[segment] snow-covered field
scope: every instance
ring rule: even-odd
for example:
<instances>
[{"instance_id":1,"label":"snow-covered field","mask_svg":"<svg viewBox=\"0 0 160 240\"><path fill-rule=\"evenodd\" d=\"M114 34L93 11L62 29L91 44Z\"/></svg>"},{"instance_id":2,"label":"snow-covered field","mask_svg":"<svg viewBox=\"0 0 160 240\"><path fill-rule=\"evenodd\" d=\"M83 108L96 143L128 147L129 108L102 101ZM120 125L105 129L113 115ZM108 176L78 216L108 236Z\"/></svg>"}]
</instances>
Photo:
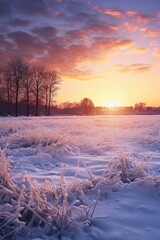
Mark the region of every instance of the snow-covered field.
<instances>
[{"instance_id":1,"label":"snow-covered field","mask_svg":"<svg viewBox=\"0 0 160 240\"><path fill-rule=\"evenodd\" d=\"M0 118L0 146L1 150L0 157L0 239L33 240L45 239L50 240L60 239L113 240L160 240L160 116L96 116L88 117L64 116L60 117Z\"/></svg>"}]
</instances>

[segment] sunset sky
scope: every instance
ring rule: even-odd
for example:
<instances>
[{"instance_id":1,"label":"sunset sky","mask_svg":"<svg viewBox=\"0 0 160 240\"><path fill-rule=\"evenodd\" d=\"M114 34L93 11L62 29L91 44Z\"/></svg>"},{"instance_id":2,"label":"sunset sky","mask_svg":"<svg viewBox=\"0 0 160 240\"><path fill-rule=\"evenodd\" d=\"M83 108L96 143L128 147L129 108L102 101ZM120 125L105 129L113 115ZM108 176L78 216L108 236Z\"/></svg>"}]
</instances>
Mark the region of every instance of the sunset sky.
<instances>
[{"instance_id":1,"label":"sunset sky","mask_svg":"<svg viewBox=\"0 0 160 240\"><path fill-rule=\"evenodd\" d=\"M57 71L63 80L57 95L57 103L69 101L72 102L81 100L85 97L91 98L96 106L128 106L133 105L137 102L145 102L149 105L156 106L160 106L160 0L0 0L0 51L1 65L6 63L10 57L16 55L21 56L29 63L43 65L48 69L53 69Z\"/></svg>"}]
</instances>

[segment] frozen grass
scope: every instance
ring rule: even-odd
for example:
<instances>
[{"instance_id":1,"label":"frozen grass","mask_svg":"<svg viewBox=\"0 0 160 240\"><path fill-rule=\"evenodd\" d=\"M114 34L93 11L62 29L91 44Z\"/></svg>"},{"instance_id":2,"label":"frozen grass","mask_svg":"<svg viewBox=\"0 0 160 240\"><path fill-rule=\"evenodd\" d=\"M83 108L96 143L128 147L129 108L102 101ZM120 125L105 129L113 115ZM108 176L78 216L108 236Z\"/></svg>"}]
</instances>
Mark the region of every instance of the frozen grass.
<instances>
[{"instance_id":1,"label":"frozen grass","mask_svg":"<svg viewBox=\"0 0 160 240\"><path fill-rule=\"evenodd\" d=\"M46 235L51 235L55 236L59 239L66 235L71 235L75 232L80 230L86 225L91 225L94 213L98 200L108 196L109 192L119 190L127 184L132 183L130 182L144 183L148 181L152 181L153 187L159 191L160 182L160 178L150 174L145 171L146 165L138 162L134 159L125 157L122 153L118 155L118 157L114 163L109 163L105 170L103 175L99 177L94 176L90 171L88 180L81 181L75 178L71 184L67 185L65 183L65 169L62 168L60 182L58 186L52 184L46 181L42 184L30 179L26 174L22 174L21 178L17 183L13 178L11 172L11 161L5 157L3 151L0 154L0 233L0 239L15 239L19 236L24 237L29 231L31 233L36 226L37 231L41 231ZM86 196L91 194L95 196L95 201L86 201Z\"/></svg>"},{"instance_id":2,"label":"frozen grass","mask_svg":"<svg viewBox=\"0 0 160 240\"><path fill-rule=\"evenodd\" d=\"M92 134L89 128L91 123L85 124L81 123L77 118L76 121L70 125L69 118L65 124L65 118L63 123L61 120L60 122L58 118L53 121L49 119L44 119L46 125L43 125L43 122L39 120L33 120L24 118L20 121L13 118L5 121L1 121L0 128L0 147L5 148L6 144L9 149L25 148L32 147L32 148L39 147L47 147L48 152L49 151L53 150L52 153L58 152L59 154L62 150L62 154L67 151L75 151L74 147L78 145L79 149L84 151L92 155L103 154L104 151L108 151L112 149L114 144L113 140L105 134L101 135L97 135L97 131L100 127L95 124L95 130ZM79 135L81 135L82 141L80 140Z\"/></svg>"},{"instance_id":3,"label":"frozen grass","mask_svg":"<svg viewBox=\"0 0 160 240\"><path fill-rule=\"evenodd\" d=\"M155 146L159 140L159 125L154 126L152 118L149 122L140 120L129 119L118 119L102 118L98 119L94 118L52 119L35 119L30 117L28 121L24 118L1 120L0 129L0 147L3 149L0 154L0 240L5 239L15 240L43 238L48 240L53 239L72 239L79 232L81 237L85 236L87 231L93 233L97 223L103 219L103 212L109 212L108 198L113 194L122 192L130 186L135 185L152 190L151 195L154 191L159 198L160 194L160 177L158 173L159 158L147 157L143 158L139 151L140 147L139 143L144 147L152 144L145 139L152 137L152 143ZM39 181L38 177L34 180L32 173L30 175L22 171L26 165L30 171L42 171L44 178L49 179L49 170L52 180ZM95 234L102 228L104 232L112 219L112 214L109 220L104 219ZM102 213L97 214L98 209L105 203L105 207L102 209ZM16 170L15 162L22 166L21 169ZM37 163L40 162L39 157L43 159L42 164L38 167ZM112 237L108 240L119 239L124 239L124 237L118 238ZM149 159L151 166L146 162L141 160ZM93 234L93 239L99 239L99 234L95 237ZM155 167L156 173L152 170L152 165ZM159 153L152 152L156 157ZM120 149L125 149L126 154ZM92 233L89 238L85 239L92 239ZM125 221L123 226L128 225ZM96 218L100 215L100 220ZM46 159L52 160L47 162ZM152 163L157 160L156 164ZM16 177L13 173L17 173ZM106 224L103 229L104 222Z\"/></svg>"},{"instance_id":4,"label":"frozen grass","mask_svg":"<svg viewBox=\"0 0 160 240\"><path fill-rule=\"evenodd\" d=\"M64 174L64 170L62 171L61 176L61 180L59 186L51 186L49 182L46 181L42 184L36 183L38 182L32 180L24 173L18 183L13 180L10 171L11 166L9 160L5 158L1 151L0 162L0 192L1 196L0 197L1 201L0 206L1 211L0 212L0 239L14 239L20 235L25 236L29 228L37 227L37 229L42 229L45 234L49 235L53 234L60 238L65 234L75 230L80 227L84 226L85 224L89 224L90 220L93 216L93 210L91 215L89 214L90 206L84 205L83 201L77 205L78 200L74 191L73 186L67 187L65 184ZM81 186L81 193L83 192L83 188ZM72 198L68 197L72 195Z\"/></svg>"}]
</instances>

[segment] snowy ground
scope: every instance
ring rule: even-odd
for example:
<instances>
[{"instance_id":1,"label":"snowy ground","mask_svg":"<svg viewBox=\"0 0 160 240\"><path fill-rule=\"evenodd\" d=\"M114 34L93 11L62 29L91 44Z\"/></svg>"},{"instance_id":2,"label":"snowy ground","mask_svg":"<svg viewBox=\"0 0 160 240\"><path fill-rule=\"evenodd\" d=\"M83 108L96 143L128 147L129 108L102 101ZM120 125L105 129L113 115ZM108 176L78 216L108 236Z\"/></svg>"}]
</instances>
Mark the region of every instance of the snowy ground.
<instances>
[{"instance_id":1,"label":"snowy ground","mask_svg":"<svg viewBox=\"0 0 160 240\"><path fill-rule=\"evenodd\" d=\"M2 165L8 158L12 160L8 168L12 174L10 181L14 185L14 191L21 197L13 197L12 188L9 183L4 189L4 176L0 175L0 239L13 239L16 235L16 240L61 239L114 240L160 240L160 116L98 116L88 117L64 116L60 117L0 118L0 146L2 150L1 157L1 169L6 168ZM53 216L50 212L55 206L61 212L60 227L56 225L51 229L54 224ZM37 217L42 216L34 225L30 220L29 213L24 217L23 210L30 208ZM40 204L42 198L45 214L41 215L34 204ZM6 213L13 217L11 225L9 218L3 217ZM21 209L15 217L14 207ZM33 196L34 190L38 197L37 201ZM44 189L44 197L40 196L42 189ZM25 197L29 196L29 200L25 202ZM68 219L63 219L66 213ZM44 208L44 203L49 205ZM22 186L26 186L24 192Z\"/></svg>"}]
</instances>

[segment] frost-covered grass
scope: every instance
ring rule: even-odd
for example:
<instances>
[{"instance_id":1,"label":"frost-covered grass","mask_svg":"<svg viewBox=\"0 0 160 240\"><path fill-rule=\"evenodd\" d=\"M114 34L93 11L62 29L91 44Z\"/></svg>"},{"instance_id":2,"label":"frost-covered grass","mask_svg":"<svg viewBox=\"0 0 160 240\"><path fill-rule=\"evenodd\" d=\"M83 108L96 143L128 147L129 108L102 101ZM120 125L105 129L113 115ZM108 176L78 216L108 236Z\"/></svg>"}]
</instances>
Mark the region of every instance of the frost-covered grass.
<instances>
[{"instance_id":1,"label":"frost-covered grass","mask_svg":"<svg viewBox=\"0 0 160 240\"><path fill-rule=\"evenodd\" d=\"M125 184L135 181L140 182L145 181L152 178L153 185L156 189L160 184L160 177L152 176L147 173L143 164L131 159L121 156L105 170L103 175L99 177L94 176L91 172L89 174L90 180L81 181L76 179L71 183L67 185L65 184L64 169L62 171L60 181L58 186L52 184L46 181L42 184L29 178L24 172L18 182L15 181L11 173L11 161L5 157L1 151L0 158L0 224L0 239L16 239L19 237L25 237L29 231L32 237L33 229L37 228L38 233L40 230L43 234L55 236L60 239L66 235L70 236L76 231L82 229L87 225L92 225L93 216L98 200L102 197L107 196L110 191L117 191L125 187ZM86 201L86 196L91 194L95 196L94 201Z\"/></svg>"},{"instance_id":2,"label":"frost-covered grass","mask_svg":"<svg viewBox=\"0 0 160 240\"><path fill-rule=\"evenodd\" d=\"M71 188L67 188L64 181L64 175L62 171L61 180L59 186L55 186L46 181L42 184L37 183L37 182L30 179L27 175L23 174L17 183L12 177L10 170L11 168L10 161L4 157L4 156L1 152L0 159L0 211L0 239L14 239L20 236L24 236L31 230L36 227L38 232L40 230L48 235L54 235L60 238L69 231L73 231L82 224L82 225L89 224L90 220L89 210L89 206L84 206L83 201L77 206L78 201L74 192ZM81 192L83 189L81 186ZM72 196L70 201L70 195Z\"/></svg>"},{"instance_id":3,"label":"frost-covered grass","mask_svg":"<svg viewBox=\"0 0 160 240\"><path fill-rule=\"evenodd\" d=\"M116 116L112 117L66 117L44 118L0 118L0 144L1 148L0 155L0 240L5 239L27 240L32 239L89 239L129 240L138 239L159 240L160 232L158 224L160 220L160 161L160 150L155 150L159 137L159 127L160 117L142 116L135 117ZM146 141L151 135L154 139L152 143Z\"/></svg>"}]
</instances>

